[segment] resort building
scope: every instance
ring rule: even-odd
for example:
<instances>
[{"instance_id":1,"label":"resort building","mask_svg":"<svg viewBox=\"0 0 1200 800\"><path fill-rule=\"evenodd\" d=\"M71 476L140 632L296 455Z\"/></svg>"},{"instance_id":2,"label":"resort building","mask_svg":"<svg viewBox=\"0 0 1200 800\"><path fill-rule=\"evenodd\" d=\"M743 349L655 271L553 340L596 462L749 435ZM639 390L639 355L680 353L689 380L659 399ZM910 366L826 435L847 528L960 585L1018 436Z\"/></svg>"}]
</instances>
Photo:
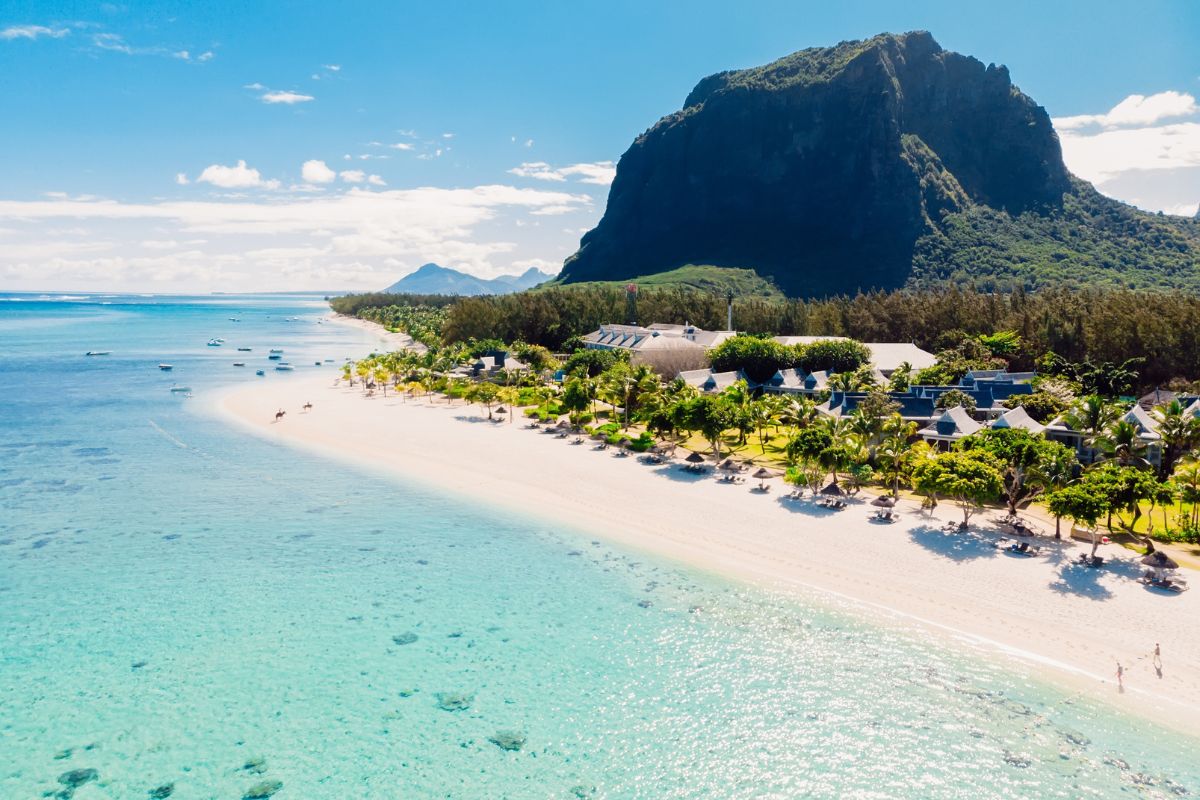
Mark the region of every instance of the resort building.
<instances>
[{"instance_id":1,"label":"resort building","mask_svg":"<svg viewBox=\"0 0 1200 800\"><path fill-rule=\"evenodd\" d=\"M1006 411L991 423L991 427L995 429L1016 429L1025 430L1034 434L1041 434L1045 431L1046 426L1038 422L1030 416L1023 406L1019 406Z\"/></svg>"},{"instance_id":2,"label":"resort building","mask_svg":"<svg viewBox=\"0 0 1200 800\"><path fill-rule=\"evenodd\" d=\"M927 427L918 431L918 435L927 442L944 446L951 444L982 429L982 425L974 420L962 406L956 406L946 410Z\"/></svg>"},{"instance_id":3,"label":"resort building","mask_svg":"<svg viewBox=\"0 0 1200 800\"><path fill-rule=\"evenodd\" d=\"M910 343L864 343L870 354L870 363L877 370L887 377L906 363L915 371L934 366L936 362L936 356ZM844 341L848 337L826 336L775 336L772 340L787 345L806 345L821 341Z\"/></svg>"},{"instance_id":4,"label":"resort building","mask_svg":"<svg viewBox=\"0 0 1200 800\"><path fill-rule=\"evenodd\" d=\"M679 372L697 369L707 364L707 351L735 335L735 331L707 331L691 325L663 324L657 323L647 327L633 325L607 324L583 337L584 348L629 351L631 363L647 365L665 377L673 376Z\"/></svg>"}]
</instances>

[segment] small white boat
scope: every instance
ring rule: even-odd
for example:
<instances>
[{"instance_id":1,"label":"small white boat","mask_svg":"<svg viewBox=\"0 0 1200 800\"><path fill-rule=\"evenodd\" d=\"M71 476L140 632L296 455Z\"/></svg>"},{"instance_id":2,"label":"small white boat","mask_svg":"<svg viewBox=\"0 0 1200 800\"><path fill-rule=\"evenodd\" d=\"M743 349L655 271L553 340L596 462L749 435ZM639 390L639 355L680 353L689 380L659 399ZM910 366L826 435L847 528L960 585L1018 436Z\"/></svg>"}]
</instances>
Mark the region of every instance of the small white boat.
<instances>
[{"instance_id":1,"label":"small white boat","mask_svg":"<svg viewBox=\"0 0 1200 800\"><path fill-rule=\"evenodd\" d=\"M265 376L265 371L261 369L255 371L256 376Z\"/></svg>"},{"instance_id":2,"label":"small white boat","mask_svg":"<svg viewBox=\"0 0 1200 800\"><path fill-rule=\"evenodd\" d=\"M217 347L221 346L221 342L216 339L211 339L207 342L207 346L212 347Z\"/></svg>"},{"instance_id":3,"label":"small white boat","mask_svg":"<svg viewBox=\"0 0 1200 800\"><path fill-rule=\"evenodd\" d=\"M230 317L232 318L227 318L232 322L240 322L240 319Z\"/></svg>"},{"instance_id":4,"label":"small white boat","mask_svg":"<svg viewBox=\"0 0 1200 800\"><path fill-rule=\"evenodd\" d=\"M87 356L102 356L109 355L111 351L88 351L84 354Z\"/></svg>"},{"instance_id":5,"label":"small white boat","mask_svg":"<svg viewBox=\"0 0 1200 800\"><path fill-rule=\"evenodd\" d=\"M190 393L192 390L190 386L172 386L170 390L173 393Z\"/></svg>"},{"instance_id":6,"label":"small white boat","mask_svg":"<svg viewBox=\"0 0 1200 800\"><path fill-rule=\"evenodd\" d=\"M240 352L249 352L253 349L252 348L246 347L240 347L236 349Z\"/></svg>"},{"instance_id":7,"label":"small white boat","mask_svg":"<svg viewBox=\"0 0 1200 800\"><path fill-rule=\"evenodd\" d=\"M274 354L281 354L285 351L282 349L271 349L270 348L269 353Z\"/></svg>"},{"instance_id":8,"label":"small white boat","mask_svg":"<svg viewBox=\"0 0 1200 800\"><path fill-rule=\"evenodd\" d=\"M281 363L276 365L275 369L278 371L290 371L295 370L293 366L287 363Z\"/></svg>"},{"instance_id":9,"label":"small white boat","mask_svg":"<svg viewBox=\"0 0 1200 800\"><path fill-rule=\"evenodd\" d=\"M159 369L165 371L169 371L173 369L173 365L164 363L161 363L157 365Z\"/></svg>"},{"instance_id":10,"label":"small white boat","mask_svg":"<svg viewBox=\"0 0 1200 800\"><path fill-rule=\"evenodd\" d=\"M273 353L268 356L268 360L278 360L282 358L282 354L278 353Z\"/></svg>"},{"instance_id":11,"label":"small white boat","mask_svg":"<svg viewBox=\"0 0 1200 800\"><path fill-rule=\"evenodd\" d=\"M235 362L234 361L233 366L238 367L244 367L246 363L242 362Z\"/></svg>"}]
</instances>

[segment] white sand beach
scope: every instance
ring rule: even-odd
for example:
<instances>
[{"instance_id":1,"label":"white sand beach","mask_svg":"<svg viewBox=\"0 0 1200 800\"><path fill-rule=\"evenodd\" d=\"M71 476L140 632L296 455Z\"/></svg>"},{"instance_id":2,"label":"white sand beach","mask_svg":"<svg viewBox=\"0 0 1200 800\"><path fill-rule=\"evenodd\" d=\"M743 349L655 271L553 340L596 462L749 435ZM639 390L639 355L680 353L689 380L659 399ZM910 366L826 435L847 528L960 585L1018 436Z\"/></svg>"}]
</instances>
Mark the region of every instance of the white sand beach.
<instances>
[{"instance_id":1,"label":"white sand beach","mask_svg":"<svg viewBox=\"0 0 1200 800\"><path fill-rule=\"evenodd\" d=\"M901 522L887 526L870 521L867 497L838 512L781 497L788 489L777 479L767 495L749 491L756 481L730 485L684 473L673 465L654 465L525 428L525 419L495 425L476 407L389 396L366 398L358 387L332 386L333 376L327 371L317 377L265 382L231 391L218 399L220 413L257 435L413 481L471 495L472 500L550 517L580 532L736 579L850 606L889 624L921 627L960 646L986 650L994 657L1012 659L1017 670L1035 674L1192 734L1200 732L1200 590L1172 596L1137 584L1137 555L1110 544L1100 549L1111 565L1096 571L1070 563L1087 548L1078 543L1046 541L1049 553L1028 559L1000 551L991 545L1000 535L987 514L976 517L975 533L946 535L938 527L959 517L953 504L944 504L931 521L911 503L900 503ZM1158 642L1162 649L1162 675L1157 676L1150 655ZM1125 691L1119 693L1115 677L1118 661L1125 669ZM278 424L272 420L279 407L289 412Z\"/></svg>"}]
</instances>

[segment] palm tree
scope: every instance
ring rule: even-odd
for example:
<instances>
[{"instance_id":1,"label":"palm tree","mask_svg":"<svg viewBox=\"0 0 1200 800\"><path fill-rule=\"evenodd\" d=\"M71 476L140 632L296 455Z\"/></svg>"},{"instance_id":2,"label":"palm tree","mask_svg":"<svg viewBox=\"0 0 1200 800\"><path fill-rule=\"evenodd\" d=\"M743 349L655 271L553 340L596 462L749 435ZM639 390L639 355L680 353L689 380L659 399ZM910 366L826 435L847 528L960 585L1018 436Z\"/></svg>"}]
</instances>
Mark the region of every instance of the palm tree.
<instances>
[{"instance_id":1,"label":"palm tree","mask_svg":"<svg viewBox=\"0 0 1200 800\"><path fill-rule=\"evenodd\" d=\"M789 402L781 416L782 422L790 427L790 434L794 435L798 430L814 423L819 417L816 404L809 397L802 395L789 395Z\"/></svg>"},{"instance_id":2,"label":"palm tree","mask_svg":"<svg viewBox=\"0 0 1200 800\"><path fill-rule=\"evenodd\" d=\"M520 398L520 390L516 387L507 386L499 389L497 393L497 400L502 403L508 405L508 422L511 424L515 415L515 407Z\"/></svg>"},{"instance_id":3,"label":"palm tree","mask_svg":"<svg viewBox=\"0 0 1200 800\"><path fill-rule=\"evenodd\" d=\"M1173 400L1168 403L1159 406L1154 410L1160 421L1158 430L1163 447L1159 472L1160 480L1169 476L1178 460L1193 449L1200 440L1200 420L1186 412L1184 405L1177 400Z\"/></svg>"},{"instance_id":4,"label":"palm tree","mask_svg":"<svg viewBox=\"0 0 1200 800\"><path fill-rule=\"evenodd\" d=\"M1093 449L1097 437L1103 433L1116 419L1118 415L1116 408L1097 395L1093 394L1083 398L1071 411L1064 415L1064 420L1069 427L1083 436L1083 445L1089 449Z\"/></svg>"},{"instance_id":5,"label":"palm tree","mask_svg":"<svg viewBox=\"0 0 1200 800\"><path fill-rule=\"evenodd\" d=\"M1200 525L1200 460L1188 460L1177 465L1174 474L1174 480L1179 488L1180 516L1182 516L1182 505L1185 501L1191 505L1188 526L1194 530Z\"/></svg>"},{"instance_id":6,"label":"palm tree","mask_svg":"<svg viewBox=\"0 0 1200 800\"><path fill-rule=\"evenodd\" d=\"M1078 462L1073 453L1067 447L1058 447L1052 449L1050 458L1037 464L1034 470L1028 477L1029 481L1041 487L1042 491L1047 494L1053 491L1066 487L1076 480ZM1061 539L1061 516L1055 515L1056 526L1055 539Z\"/></svg>"},{"instance_id":7,"label":"palm tree","mask_svg":"<svg viewBox=\"0 0 1200 800\"><path fill-rule=\"evenodd\" d=\"M1151 465L1146 456L1148 445L1140 437L1137 427L1127 420L1119 420L1095 439L1095 444L1102 454L1100 463L1112 461L1123 467L1130 466L1149 469Z\"/></svg>"}]
</instances>

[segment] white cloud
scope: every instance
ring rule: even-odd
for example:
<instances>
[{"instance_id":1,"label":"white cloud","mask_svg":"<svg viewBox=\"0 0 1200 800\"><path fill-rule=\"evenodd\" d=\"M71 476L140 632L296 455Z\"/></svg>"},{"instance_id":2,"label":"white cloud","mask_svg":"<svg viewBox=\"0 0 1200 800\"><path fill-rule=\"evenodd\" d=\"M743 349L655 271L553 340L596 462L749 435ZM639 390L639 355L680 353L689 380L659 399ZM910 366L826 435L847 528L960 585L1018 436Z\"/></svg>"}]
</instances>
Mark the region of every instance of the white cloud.
<instances>
[{"instance_id":1,"label":"white cloud","mask_svg":"<svg viewBox=\"0 0 1200 800\"><path fill-rule=\"evenodd\" d=\"M188 290L325 289L377 289L395 280L396 275L427 261L449 264L485 277L514 271L514 262L537 258L559 263L574 247L559 238L540 242L525 238L545 235L531 225L517 242L515 221L542 209L588 208L588 197L569 193L491 184L466 189L350 190L302 197L277 196L268 201L171 201L136 203L56 197L33 201L0 200L0 220L22 232L15 238L8 234L0 251L0 284L16 289ZM91 242L70 242L49 233L65 223L91 228ZM253 172L241 165L222 170ZM153 240L146 237L146 230L156 230Z\"/></svg>"},{"instance_id":2,"label":"white cloud","mask_svg":"<svg viewBox=\"0 0 1200 800\"><path fill-rule=\"evenodd\" d=\"M214 51L205 51L195 58L199 62L207 62L215 57Z\"/></svg>"},{"instance_id":3,"label":"white cloud","mask_svg":"<svg viewBox=\"0 0 1200 800\"><path fill-rule=\"evenodd\" d=\"M313 159L303 163L302 168L302 177L305 182L312 184L323 184L331 182L336 178L336 173L326 165L325 161Z\"/></svg>"},{"instance_id":4,"label":"white cloud","mask_svg":"<svg viewBox=\"0 0 1200 800\"><path fill-rule=\"evenodd\" d=\"M186 173L181 172L176 174L175 179L176 184L181 185L188 185L190 182Z\"/></svg>"},{"instance_id":5,"label":"white cloud","mask_svg":"<svg viewBox=\"0 0 1200 800\"><path fill-rule=\"evenodd\" d=\"M524 162L517 167L508 170L509 173L522 177L526 177L540 180L560 182L565 182L565 176L545 162Z\"/></svg>"},{"instance_id":6,"label":"white cloud","mask_svg":"<svg viewBox=\"0 0 1200 800\"><path fill-rule=\"evenodd\" d=\"M1064 130L1060 135L1065 160L1071 171L1087 180L1101 184L1122 173L1134 170L1168 170L1200 166L1200 122L1184 122L1152 127L1101 131L1092 135Z\"/></svg>"},{"instance_id":7,"label":"white cloud","mask_svg":"<svg viewBox=\"0 0 1200 800\"><path fill-rule=\"evenodd\" d=\"M1191 217L1195 217L1200 211L1200 202L1197 203L1183 204L1171 206L1163 209L1164 213L1180 216Z\"/></svg>"},{"instance_id":8,"label":"white cloud","mask_svg":"<svg viewBox=\"0 0 1200 800\"><path fill-rule=\"evenodd\" d=\"M450 139L454 138L456 134L451 132L447 132L442 134L442 138L446 139Z\"/></svg>"},{"instance_id":9,"label":"white cloud","mask_svg":"<svg viewBox=\"0 0 1200 800\"><path fill-rule=\"evenodd\" d=\"M208 166L201 172L196 181L210 184L222 188L250 188L255 187L274 188L278 184L273 181L264 181L260 173L257 169L247 167L245 160L239 160L235 166L227 166L215 164Z\"/></svg>"},{"instance_id":10,"label":"white cloud","mask_svg":"<svg viewBox=\"0 0 1200 800\"><path fill-rule=\"evenodd\" d=\"M322 66L325 69L334 72L338 72L341 70L341 66L336 64L327 64Z\"/></svg>"},{"instance_id":11,"label":"white cloud","mask_svg":"<svg viewBox=\"0 0 1200 800\"><path fill-rule=\"evenodd\" d=\"M1200 107L1192 95L1168 91L1148 96L1131 95L1105 114L1085 115L1055 119L1065 163L1073 173L1093 183L1102 191L1149 210L1183 213L1200 189L1195 189L1195 174L1200 168Z\"/></svg>"},{"instance_id":12,"label":"white cloud","mask_svg":"<svg viewBox=\"0 0 1200 800\"><path fill-rule=\"evenodd\" d=\"M182 60L189 61L191 58L189 51L185 50L181 50L170 54L174 57Z\"/></svg>"},{"instance_id":13,"label":"white cloud","mask_svg":"<svg viewBox=\"0 0 1200 800\"><path fill-rule=\"evenodd\" d=\"M290 91L267 91L260 98L263 102L269 104L282 104L291 105L313 101L315 99L313 96Z\"/></svg>"},{"instance_id":14,"label":"white cloud","mask_svg":"<svg viewBox=\"0 0 1200 800\"><path fill-rule=\"evenodd\" d=\"M399 142L388 145L390 148L399 150L408 151L413 149L413 145L411 143L403 142Z\"/></svg>"},{"instance_id":15,"label":"white cloud","mask_svg":"<svg viewBox=\"0 0 1200 800\"><path fill-rule=\"evenodd\" d=\"M134 49L124 42L123 38L119 34L105 32L93 34L92 39L92 44L96 47L100 49L123 53L129 55L134 55Z\"/></svg>"},{"instance_id":16,"label":"white cloud","mask_svg":"<svg viewBox=\"0 0 1200 800\"><path fill-rule=\"evenodd\" d=\"M1098 126L1105 129L1148 126L1166 119L1176 119L1196 114L1200 109L1192 95L1173 91L1166 91L1147 96L1136 94L1128 96L1105 114L1068 116L1054 119L1056 130L1065 131L1094 126Z\"/></svg>"},{"instance_id":17,"label":"white cloud","mask_svg":"<svg viewBox=\"0 0 1200 800\"><path fill-rule=\"evenodd\" d=\"M368 176L367 181L369 184L382 187L387 185L380 175L372 174Z\"/></svg>"},{"instance_id":18,"label":"white cloud","mask_svg":"<svg viewBox=\"0 0 1200 800\"><path fill-rule=\"evenodd\" d=\"M600 185L610 185L616 173L615 165L610 161L579 163L555 169L547 162L526 162L507 171L511 174L543 181L564 182L570 177L577 177L581 183Z\"/></svg>"},{"instance_id":19,"label":"white cloud","mask_svg":"<svg viewBox=\"0 0 1200 800\"><path fill-rule=\"evenodd\" d=\"M531 148L534 143L534 141L531 137L530 139L526 139L523 144L523 146L527 148Z\"/></svg>"},{"instance_id":20,"label":"white cloud","mask_svg":"<svg viewBox=\"0 0 1200 800\"><path fill-rule=\"evenodd\" d=\"M0 40L6 40L25 39L34 40L40 37L61 38L68 36L71 31L67 28L54 28L38 25L22 25L18 26L11 26L0 30Z\"/></svg>"},{"instance_id":21,"label":"white cloud","mask_svg":"<svg viewBox=\"0 0 1200 800\"><path fill-rule=\"evenodd\" d=\"M366 179L366 173L361 170L346 170L340 172L340 177L344 182L353 183L363 183Z\"/></svg>"},{"instance_id":22,"label":"white cloud","mask_svg":"<svg viewBox=\"0 0 1200 800\"><path fill-rule=\"evenodd\" d=\"M255 91L267 89L264 85L258 82L254 82L249 84L244 85L242 88Z\"/></svg>"}]
</instances>

